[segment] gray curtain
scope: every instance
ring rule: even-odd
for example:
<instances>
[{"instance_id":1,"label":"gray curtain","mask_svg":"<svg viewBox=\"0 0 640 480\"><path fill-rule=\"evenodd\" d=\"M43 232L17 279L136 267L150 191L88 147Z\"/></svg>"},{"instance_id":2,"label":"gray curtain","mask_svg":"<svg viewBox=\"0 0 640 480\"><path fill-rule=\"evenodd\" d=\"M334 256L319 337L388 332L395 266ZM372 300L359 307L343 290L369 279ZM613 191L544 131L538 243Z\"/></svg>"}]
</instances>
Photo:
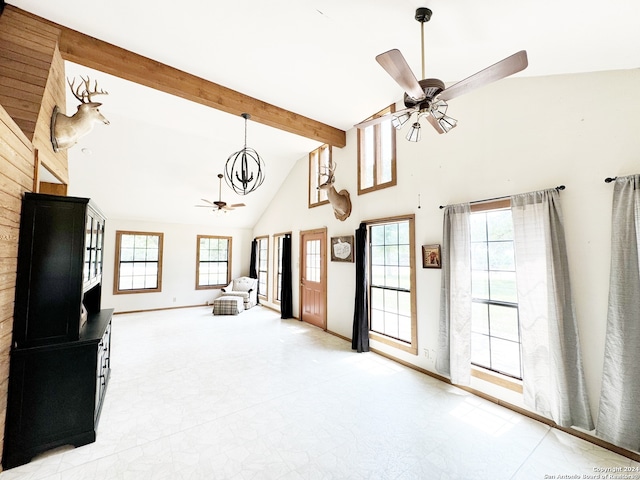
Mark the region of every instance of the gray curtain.
<instances>
[{"instance_id":1,"label":"gray curtain","mask_svg":"<svg viewBox=\"0 0 640 480\"><path fill-rule=\"evenodd\" d=\"M442 269L438 352L436 360L436 368L439 373L451 379L452 383L460 385L470 385L471 359L471 280L470 205L466 203L444 207L442 253Z\"/></svg>"},{"instance_id":2,"label":"gray curtain","mask_svg":"<svg viewBox=\"0 0 640 480\"><path fill-rule=\"evenodd\" d=\"M640 376L638 372L640 368L640 276L638 239L640 232L640 174L616 179L614 187L612 215L610 285L602 387L596 433L600 437L614 444L636 451L640 451Z\"/></svg>"},{"instance_id":3,"label":"gray curtain","mask_svg":"<svg viewBox=\"0 0 640 480\"><path fill-rule=\"evenodd\" d=\"M586 391L577 326L572 298L562 215L559 202L559 194L555 188L511 197L511 204L514 232L520 329L521 333L524 400L526 405L564 427L574 426L589 430L594 429Z\"/></svg>"}]
</instances>

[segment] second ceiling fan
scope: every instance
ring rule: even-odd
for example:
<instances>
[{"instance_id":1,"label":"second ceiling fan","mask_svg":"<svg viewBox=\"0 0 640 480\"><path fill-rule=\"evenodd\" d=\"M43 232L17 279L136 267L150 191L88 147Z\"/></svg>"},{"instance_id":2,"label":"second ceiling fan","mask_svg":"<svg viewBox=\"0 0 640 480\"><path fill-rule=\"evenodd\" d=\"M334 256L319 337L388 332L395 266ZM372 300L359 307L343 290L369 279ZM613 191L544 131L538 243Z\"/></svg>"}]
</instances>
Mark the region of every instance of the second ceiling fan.
<instances>
[{"instance_id":1,"label":"second ceiling fan","mask_svg":"<svg viewBox=\"0 0 640 480\"><path fill-rule=\"evenodd\" d=\"M210 201L206 199L200 199L208 204L206 205L194 205L197 207L211 208L213 212L220 211L225 213L239 207L243 207L246 205L243 203L229 205L225 202L221 200L221 183L223 176L222 174L218 174L219 182L219 197L218 201Z\"/></svg>"},{"instance_id":2,"label":"second ceiling fan","mask_svg":"<svg viewBox=\"0 0 640 480\"><path fill-rule=\"evenodd\" d=\"M417 112L417 116L407 136L408 141L418 141L420 137L420 118L425 118L440 133L446 133L456 126L457 121L446 114L448 106L447 101L478 88L524 70L528 65L528 61L526 51L522 50L486 68L447 88L441 80L433 78L425 78L424 57L424 24L430 20L432 12L429 8L421 7L416 10L415 19L421 23L422 57L422 80L418 81L401 52L397 49L393 49L376 56L376 60L405 92L404 99L405 109L394 112L359 123L355 126L362 129L390 118L393 125L396 129L400 128Z\"/></svg>"}]
</instances>

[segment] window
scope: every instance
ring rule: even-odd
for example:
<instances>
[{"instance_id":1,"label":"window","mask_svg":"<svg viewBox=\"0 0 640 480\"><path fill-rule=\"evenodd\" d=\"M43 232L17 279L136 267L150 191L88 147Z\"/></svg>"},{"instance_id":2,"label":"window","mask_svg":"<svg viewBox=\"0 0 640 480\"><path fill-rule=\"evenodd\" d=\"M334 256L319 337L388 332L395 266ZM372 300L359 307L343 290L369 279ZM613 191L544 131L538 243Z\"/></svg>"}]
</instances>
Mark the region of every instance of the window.
<instances>
[{"instance_id":1,"label":"window","mask_svg":"<svg viewBox=\"0 0 640 480\"><path fill-rule=\"evenodd\" d=\"M221 288L227 286L231 281L231 253L232 241L231 237L226 237L197 235L196 289Z\"/></svg>"},{"instance_id":2,"label":"window","mask_svg":"<svg viewBox=\"0 0 640 480\"><path fill-rule=\"evenodd\" d=\"M116 255L114 282L114 294L160 292L162 283L162 257L163 233L138 232L116 231Z\"/></svg>"},{"instance_id":3,"label":"window","mask_svg":"<svg viewBox=\"0 0 640 480\"><path fill-rule=\"evenodd\" d=\"M309 154L309 208L321 205L328 203L327 191L322 190L318 190L318 186L324 183L329 165L331 161L331 147L325 144Z\"/></svg>"},{"instance_id":4,"label":"window","mask_svg":"<svg viewBox=\"0 0 640 480\"><path fill-rule=\"evenodd\" d=\"M473 205L470 220L471 236L472 286L472 317L471 358L473 364L502 374L521 379L521 350L515 263L513 226L509 200L487 204Z\"/></svg>"},{"instance_id":5,"label":"window","mask_svg":"<svg viewBox=\"0 0 640 480\"><path fill-rule=\"evenodd\" d=\"M266 299L268 295L268 248L269 238L265 236L256 238L257 242L257 259L258 287L258 295L261 297Z\"/></svg>"},{"instance_id":6,"label":"window","mask_svg":"<svg viewBox=\"0 0 640 480\"><path fill-rule=\"evenodd\" d=\"M380 123L358 130L358 195L396 185L396 132L389 118ZM372 119L395 111L395 106L391 105L371 117Z\"/></svg>"},{"instance_id":7,"label":"window","mask_svg":"<svg viewBox=\"0 0 640 480\"><path fill-rule=\"evenodd\" d=\"M274 287L275 285L274 300L278 304L281 300L282 281L283 253L283 241L286 234L279 234L274 236L274 244L275 252L274 265L276 266Z\"/></svg>"},{"instance_id":8,"label":"window","mask_svg":"<svg viewBox=\"0 0 640 480\"><path fill-rule=\"evenodd\" d=\"M415 290L414 215L382 221L366 222L369 226L369 257L370 261L369 272L370 329L371 337L417 355L417 336L415 298Z\"/></svg>"}]
</instances>

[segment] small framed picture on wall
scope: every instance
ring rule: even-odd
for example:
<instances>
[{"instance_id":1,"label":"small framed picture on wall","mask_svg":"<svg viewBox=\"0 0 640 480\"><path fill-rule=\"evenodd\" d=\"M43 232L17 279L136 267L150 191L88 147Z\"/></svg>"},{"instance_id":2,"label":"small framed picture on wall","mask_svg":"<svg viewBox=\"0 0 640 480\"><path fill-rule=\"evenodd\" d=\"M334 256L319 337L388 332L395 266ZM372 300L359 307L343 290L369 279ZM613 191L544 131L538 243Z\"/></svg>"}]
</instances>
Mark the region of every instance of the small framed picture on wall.
<instances>
[{"instance_id":1,"label":"small framed picture on wall","mask_svg":"<svg viewBox=\"0 0 640 480\"><path fill-rule=\"evenodd\" d=\"M423 245L422 250L423 268L441 268L441 259L440 244L433 244L431 245Z\"/></svg>"},{"instance_id":2,"label":"small framed picture on wall","mask_svg":"<svg viewBox=\"0 0 640 480\"><path fill-rule=\"evenodd\" d=\"M337 237L331 237L331 261L344 262L353 262L354 260L353 252L354 236L341 236Z\"/></svg>"}]
</instances>

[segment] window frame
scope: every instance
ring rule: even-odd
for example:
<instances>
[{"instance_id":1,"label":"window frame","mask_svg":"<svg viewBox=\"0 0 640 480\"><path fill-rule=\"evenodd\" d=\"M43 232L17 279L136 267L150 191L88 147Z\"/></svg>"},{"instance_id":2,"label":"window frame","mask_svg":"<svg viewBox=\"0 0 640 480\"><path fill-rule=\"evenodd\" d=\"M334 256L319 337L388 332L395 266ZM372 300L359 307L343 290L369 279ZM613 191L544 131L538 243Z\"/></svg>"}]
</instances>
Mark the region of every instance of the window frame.
<instances>
[{"instance_id":1,"label":"window frame","mask_svg":"<svg viewBox=\"0 0 640 480\"><path fill-rule=\"evenodd\" d=\"M520 376L492 368L483 364L477 363L472 360L471 364L472 370L472 375L494 383L503 385L515 390L521 389L522 375L522 344L519 314L519 303L496 300L475 298L472 293L471 302L504 307L515 308L518 325L519 365L520 363ZM507 210L511 211L511 202L509 197L500 199L475 203L471 204L471 214L494 211ZM489 342L491 342L491 338L502 338L490 334L490 307L487 315L487 319L489 323L489 333L485 336L489 336ZM487 378L487 374L494 377L506 379L501 381ZM514 258L514 273L517 272ZM491 352L490 353L490 363L492 363ZM479 333L474 331L472 326L472 333ZM488 238L487 244L491 243Z\"/></svg>"},{"instance_id":2,"label":"window frame","mask_svg":"<svg viewBox=\"0 0 640 480\"><path fill-rule=\"evenodd\" d=\"M322 167L328 168L332 160L332 149L331 145L325 144L309 153L308 201L308 208L313 208L319 206L324 205L329 203L328 197L326 191L322 190L318 190L318 186L322 184L321 177L327 175L322 173ZM327 152L325 157L323 152Z\"/></svg>"},{"instance_id":3,"label":"window frame","mask_svg":"<svg viewBox=\"0 0 640 480\"><path fill-rule=\"evenodd\" d=\"M219 289L224 288L231 283L232 261L232 237L228 236L210 235L197 235L196 244L196 269L195 286L196 290ZM218 284L200 285L200 266L204 261L200 259L200 243L201 239L227 240L227 258L226 262L215 262L218 263L227 263L227 268L226 283L222 284Z\"/></svg>"},{"instance_id":4,"label":"window frame","mask_svg":"<svg viewBox=\"0 0 640 480\"><path fill-rule=\"evenodd\" d=\"M256 261L257 283L258 297L265 300L268 300L269 278L269 238L268 234L263 236L259 236L255 238L257 242ZM260 276L264 272L265 284L264 293L260 288ZM266 270L261 270L262 256L264 250L264 262L266 266ZM261 248L263 243L267 246L265 249Z\"/></svg>"},{"instance_id":5,"label":"window frame","mask_svg":"<svg viewBox=\"0 0 640 480\"><path fill-rule=\"evenodd\" d=\"M367 264L368 294L369 328L369 338L399 349L414 355L418 355L417 328L417 311L416 272L416 253L415 230L415 214L405 215L364 221L367 226L367 238L368 246L367 255L368 259ZM372 257L371 250L372 246L371 231L372 226L392 224L402 222L408 222L409 226L409 254L410 284L411 338L410 342L405 341L371 330L371 321L372 299L371 290L373 285L372 278Z\"/></svg>"},{"instance_id":6,"label":"window frame","mask_svg":"<svg viewBox=\"0 0 640 480\"><path fill-rule=\"evenodd\" d=\"M389 119L389 121L369 126L364 129L357 128L357 185L358 196L397 185L397 153L396 130ZM369 128L373 128L374 155L373 164L374 177L372 186L362 187L362 177L365 167L365 151L364 144L366 137L366 132ZM380 132L383 125L390 130L391 152L390 164L391 174L391 180L382 183L381 179L384 165L384 161L380 158L382 154L381 149L381 136ZM377 118L387 114L395 112L395 104L392 104L376 113L366 120Z\"/></svg>"},{"instance_id":7,"label":"window frame","mask_svg":"<svg viewBox=\"0 0 640 480\"><path fill-rule=\"evenodd\" d=\"M117 230L115 233L116 238L115 247L115 259L113 295L147 293L156 293L162 291L163 238L164 234L161 232L149 232L133 231ZM154 262L157 263L157 283L155 288L131 289L120 289L120 279L121 265L124 263L135 263L131 261L122 262L121 257L122 239L123 235L154 236L158 236L158 260Z\"/></svg>"}]
</instances>

